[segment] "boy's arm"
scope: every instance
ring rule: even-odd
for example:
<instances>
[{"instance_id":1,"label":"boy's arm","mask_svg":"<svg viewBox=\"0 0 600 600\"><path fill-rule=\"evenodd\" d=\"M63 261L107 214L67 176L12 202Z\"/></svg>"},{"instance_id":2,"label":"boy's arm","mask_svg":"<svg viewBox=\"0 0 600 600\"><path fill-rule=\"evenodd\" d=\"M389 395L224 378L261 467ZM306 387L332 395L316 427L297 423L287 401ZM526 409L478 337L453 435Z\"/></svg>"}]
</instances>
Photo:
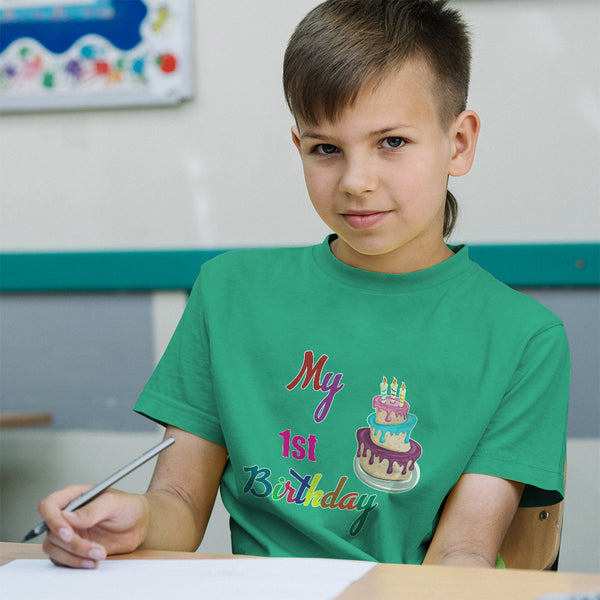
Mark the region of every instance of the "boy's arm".
<instances>
[{"instance_id":1,"label":"boy's arm","mask_svg":"<svg viewBox=\"0 0 600 600\"><path fill-rule=\"evenodd\" d=\"M175 452L161 454L159 458L146 496L151 508L150 514L152 518L147 536L140 547L152 549L195 551L201 542L212 511L215 499L228 455L226 448L208 441L195 435L173 427L168 427L164 436L173 436L177 442L170 449Z\"/></svg>"},{"instance_id":2,"label":"boy's arm","mask_svg":"<svg viewBox=\"0 0 600 600\"><path fill-rule=\"evenodd\" d=\"M92 568L108 554L127 553L139 547L170 550L195 550L201 542L210 515L227 458L226 448L179 429L168 426L166 436L174 436L176 443L159 457L148 491L145 495L129 494L115 490L106 491L89 504L70 514L62 512L62 508L90 486L70 486L51 495L40 503L39 510L49 529L43 548L53 562L66 566Z\"/></svg>"},{"instance_id":3,"label":"boy's arm","mask_svg":"<svg viewBox=\"0 0 600 600\"><path fill-rule=\"evenodd\" d=\"M471 473L466 473L461 476L448 497L439 523L425 558L422 564L443 564L460 566L495 567L499 549L516 511L524 488L524 484L487 475Z\"/></svg>"}]
</instances>

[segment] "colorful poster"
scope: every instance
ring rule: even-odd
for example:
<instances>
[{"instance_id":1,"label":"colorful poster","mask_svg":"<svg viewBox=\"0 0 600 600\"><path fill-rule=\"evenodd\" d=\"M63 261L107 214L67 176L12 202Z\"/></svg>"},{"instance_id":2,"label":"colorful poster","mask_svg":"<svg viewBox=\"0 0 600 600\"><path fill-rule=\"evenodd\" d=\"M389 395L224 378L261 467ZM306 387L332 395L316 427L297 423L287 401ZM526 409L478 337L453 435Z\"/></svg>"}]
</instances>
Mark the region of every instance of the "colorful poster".
<instances>
[{"instance_id":1,"label":"colorful poster","mask_svg":"<svg viewBox=\"0 0 600 600\"><path fill-rule=\"evenodd\" d=\"M179 103L192 95L191 31L192 27L191 2L185 0L0 0L0 110L7 111L109 107L140 105L158 105Z\"/></svg>"}]
</instances>

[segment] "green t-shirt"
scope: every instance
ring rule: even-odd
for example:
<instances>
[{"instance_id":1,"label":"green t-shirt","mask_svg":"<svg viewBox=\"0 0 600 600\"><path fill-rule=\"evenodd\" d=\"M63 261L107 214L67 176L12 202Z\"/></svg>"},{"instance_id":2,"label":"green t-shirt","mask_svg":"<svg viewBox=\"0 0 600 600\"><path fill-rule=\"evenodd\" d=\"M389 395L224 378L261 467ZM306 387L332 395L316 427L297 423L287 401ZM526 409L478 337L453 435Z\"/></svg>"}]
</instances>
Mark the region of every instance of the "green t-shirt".
<instances>
[{"instance_id":1,"label":"green t-shirt","mask_svg":"<svg viewBox=\"0 0 600 600\"><path fill-rule=\"evenodd\" d=\"M534 300L507 287L468 259L467 247L454 248L455 256L427 270L406 274L381 274L354 269L335 259L327 241L307 248L243 250L223 254L203 265L184 314L170 344L136 405L137 411L227 447L230 456L220 485L223 501L230 514L233 552L250 555L327 557L421 564L437 524L446 497L463 472L483 473L526 483L522 505L549 505L562 498L570 363L566 337L560 319ZM387 413L401 422L386 424ZM382 410L383 426L374 418Z\"/></svg>"}]
</instances>

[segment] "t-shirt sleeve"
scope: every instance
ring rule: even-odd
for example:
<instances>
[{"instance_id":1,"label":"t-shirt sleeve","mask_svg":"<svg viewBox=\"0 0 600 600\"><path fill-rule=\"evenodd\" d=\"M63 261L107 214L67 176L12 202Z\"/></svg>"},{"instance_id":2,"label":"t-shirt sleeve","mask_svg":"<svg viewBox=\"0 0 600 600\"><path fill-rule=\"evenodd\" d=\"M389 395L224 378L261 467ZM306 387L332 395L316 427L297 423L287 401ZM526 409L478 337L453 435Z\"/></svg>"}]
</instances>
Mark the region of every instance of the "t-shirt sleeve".
<instances>
[{"instance_id":1,"label":"t-shirt sleeve","mask_svg":"<svg viewBox=\"0 0 600 600\"><path fill-rule=\"evenodd\" d=\"M564 473L566 454L566 435L570 373L570 359L567 339L563 326L559 324L547 328L533 336L526 345L507 391L466 467L465 472L488 474L526 483L520 506L541 506L555 504L564 497Z\"/></svg>"},{"instance_id":2,"label":"t-shirt sleeve","mask_svg":"<svg viewBox=\"0 0 600 600\"><path fill-rule=\"evenodd\" d=\"M220 445L225 445L224 439L220 424L212 386L209 341L205 317L201 274L196 281L181 319L162 357L135 405L134 410L163 425L171 425L192 433Z\"/></svg>"}]
</instances>

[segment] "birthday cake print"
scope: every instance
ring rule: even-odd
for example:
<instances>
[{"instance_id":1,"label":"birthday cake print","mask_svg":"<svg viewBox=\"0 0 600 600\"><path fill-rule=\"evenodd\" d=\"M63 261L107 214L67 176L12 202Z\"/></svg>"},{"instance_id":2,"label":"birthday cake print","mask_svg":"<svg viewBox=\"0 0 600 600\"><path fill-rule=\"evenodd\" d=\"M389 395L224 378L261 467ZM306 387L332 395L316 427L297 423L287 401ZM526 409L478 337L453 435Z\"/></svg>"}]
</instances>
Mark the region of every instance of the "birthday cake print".
<instances>
[{"instance_id":1,"label":"birthday cake print","mask_svg":"<svg viewBox=\"0 0 600 600\"><path fill-rule=\"evenodd\" d=\"M399 392L397 378L393 379L390 396L388 393L388 384L385 375L380 385L380 394L372 398L372 407L376 410L367 417L368 427L361 428L356 431L358 448L354 463L354 469L359 479L372 488L388 492L404 492L410 490L418 483L420 472L417 462L421 455L421 445L409 437L417 422L417 417L409 412L410 406L406 399L406 384L402 382Z\"/></svg>"}]
</instances>

